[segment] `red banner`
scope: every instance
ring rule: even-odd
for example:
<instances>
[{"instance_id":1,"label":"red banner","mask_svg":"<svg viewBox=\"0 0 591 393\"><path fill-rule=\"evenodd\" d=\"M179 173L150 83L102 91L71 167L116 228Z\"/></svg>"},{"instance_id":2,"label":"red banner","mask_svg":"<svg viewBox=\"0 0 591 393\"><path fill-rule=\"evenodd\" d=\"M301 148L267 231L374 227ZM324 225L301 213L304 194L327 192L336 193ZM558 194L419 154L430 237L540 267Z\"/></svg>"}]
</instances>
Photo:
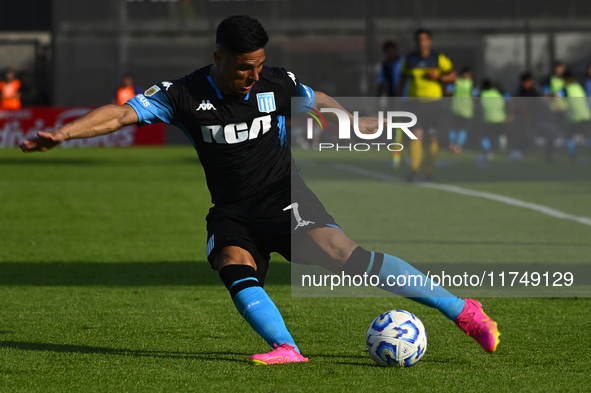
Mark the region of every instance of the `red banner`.
<instances>
[{"instance_id":1,"label":"red banner","mask_svg":"<svg viewBox=\"0 0 591 393\"><path fill-rule=\"evenodd\" d=\"M93 109L89 107L31 107L18 110L0 110L0 148L9 148L18 146L23 140L34 136L39 131L51 131L84 115ZM61 147L94 147L103 146L107 147L145 145L163 145L165 141L165 123L146 125L140 128L134 125L125 127L111 134L87 139L76 139L68 141L62 143Z\"/></svg>"}]
</instances>

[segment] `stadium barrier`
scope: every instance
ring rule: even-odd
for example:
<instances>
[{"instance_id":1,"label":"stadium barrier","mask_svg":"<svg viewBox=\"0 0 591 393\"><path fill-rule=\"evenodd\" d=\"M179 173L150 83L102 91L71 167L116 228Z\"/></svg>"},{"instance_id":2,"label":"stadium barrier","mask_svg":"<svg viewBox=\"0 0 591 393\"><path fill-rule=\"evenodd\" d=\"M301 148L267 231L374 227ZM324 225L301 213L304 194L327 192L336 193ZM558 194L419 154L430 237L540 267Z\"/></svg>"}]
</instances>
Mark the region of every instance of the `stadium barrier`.
<instances>
[{"instance_id":1,"label":"stadium barrier","mask_svg":"<svg viewBox=\"0 0 591 393\"><path fill-rule=\"evenodd\" d=\"M0 148L12 148L17 146L24 140L33 136L40 131L51 131L80 117L92 110L92 107L29 107L19 110L0 110ZM165 145L165 124L149 124L140 128L134 125L123 128L111 134L89 139L77 139L64 142L61 147L120 147L144 145Z\"/></svg>"}]
</instances>

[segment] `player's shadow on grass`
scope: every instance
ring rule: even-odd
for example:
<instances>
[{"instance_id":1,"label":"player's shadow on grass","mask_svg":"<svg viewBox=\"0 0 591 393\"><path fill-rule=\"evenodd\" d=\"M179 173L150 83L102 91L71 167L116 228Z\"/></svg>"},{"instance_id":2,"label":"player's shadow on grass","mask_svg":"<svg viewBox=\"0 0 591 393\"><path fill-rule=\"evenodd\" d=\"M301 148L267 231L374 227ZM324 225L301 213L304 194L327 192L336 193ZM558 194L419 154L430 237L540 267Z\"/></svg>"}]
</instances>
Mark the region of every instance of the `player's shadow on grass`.
<instances>
[{"instance_id":1,"label":"player's shadow on grass","mask_svg":"<svg viewBox=\"0 0 591 393\"><path fill-rule=\"evenodd\" d=\"M58 353L87 354L112 355L123 356L146 357L170 359L195 359L213 361L225 361L238 362L242 363L252 354L231 352L203 352L205 353L191 352L159 351L125 349L63 344L36 343L9 341L0 341L0 348L5 348L26 351L51 352Z\"/></svg>"},{"instance_id":2,"label":"player's shadow on grass","mask_svg":"<svg viewBox=\"0 0 591 393\"><path fill-rule=\"evenodd\" d=\"M372 368L376 367L380 367L370 359L368 352L362 355L341 355L319 354L314 354L306 353L305 355L311 358L328 359L326 360L337 359L352 359L349 361L340 361L330 362L330 364L346 365L351 366L368 367ZM355 360L359 360L356 363Z\"/></svg>"},{"instance_id":3,"label":"player's shadow on grass","mask_svg":"<svg viewBox=\"0 0 591 393\"><path fill-rule=\"evenodd\" d=\"M91 262L79 263L34 263L12 262L0 263L0 286L94 286L117 287L150 286L188 286L211 285L223 287L217 272L213 271L207 261L198 262L142 262L108 263ZM291 276L290 263L272 262L272 267L269 271L265 284L278 285L289 285Z\"/></svg>"},{"instance_id":4,"label":"player's shadow on grass","mask_svg":"<svg viewBox=\"0 0 591 393\"><path fill-rule=\"evenodd\" d=\"M366 352L365 354L357 356L345 355L338 355L316 354L307 354L305 355L311 358L334 358L336 359L349 358L353 360L358 360L358 362L350 361L341 361L331 362L331 364L346 365L350 366L367 367L373 368L377 367L382 368L382 367L372 361L369 354ZM465 361L449 360L451 361L439 360L427 359L423 359L419 362L424 363L453 364L469 364ZM401 369L398 367L391 367L397 369Z\"/></svg>"}]
</instances>

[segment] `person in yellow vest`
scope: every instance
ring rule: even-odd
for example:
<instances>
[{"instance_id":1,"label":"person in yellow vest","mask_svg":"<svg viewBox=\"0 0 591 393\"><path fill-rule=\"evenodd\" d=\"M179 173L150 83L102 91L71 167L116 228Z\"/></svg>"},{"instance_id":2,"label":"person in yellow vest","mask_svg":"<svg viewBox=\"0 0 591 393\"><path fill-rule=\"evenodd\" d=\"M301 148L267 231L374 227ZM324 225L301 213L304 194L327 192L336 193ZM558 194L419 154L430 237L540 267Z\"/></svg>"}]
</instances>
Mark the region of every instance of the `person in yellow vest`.
<instances>
[{"instance_id":1,"label":"person in yellow vest","mask_svg":"<svg viewBox=\"0 0 591 393\"><path fill-rule=\"evenodd\" d=\"M123 75L121 86L114 92L112 100L112 104L121 105L125 104L129 100L139 94L143 93L143 89L138 87L134 86L133 78L131 74L127 73Z\"/></svg>"},{"instance_id":2,"label":"person in yellow vest","mask_svg":"<svg viewBox=\"0 0 591 393\"><path fill-rule=\"evenodd\" d=\"M555 97L559 95L565 84L564 77L566 70L564 63L558 61L554 63L554 71L552 75L548 79L544 87L544 95L549 96L553 96Z\"/></svg>"},{"instance_id":3,"label":"person in yellow vest","mask_svg":"<svg viewBox=\"0 0 591 393\"><path fill-rule=\"evenodd\" d=\"M468 136L468 129L474 115L474 101L473 97L478 95L478 90L473 85L472 72L471 68L467 66L462 69L461 76L457 78L455 83L448 85L447 90L452 95L451 104L451 108L452 116L451 125L448 136L449 142L449 149L456 154L460 154Z\"/></svg>"},{"instance_id":4,"label":"person in yellow vest","mask_svg":"<svg viewBox=\"0 0 591 393\"><path fill-rule=\"evenodd\" d=\"M576 161L576 144L574 136L578 134L587 137L591 136L591 111L588 104L586 95L583 87L579 82L575 81L571 72L568 71L564 73L564 81L563 94L566 106L566 110L568 122L566 129L567 138L566 143L568 154L571 161Z\"/></svg>"},{"instance_id":5,"label":"person in yellow vest","mask_svg":"<svg viewBox=\"0 0 591 393\"><path fill-rule=\"evenodd\" d=\"M503 133L503 126L507 121L507 114L505 98L499 90L495 87L489 79L485 79L482 83L480 95L480 103L482 115L483 136L481 140L481 145L486 154L486 158L490 160L494 158L494 154L492 150L493 143L499 145L499 138Z\"/></svg>"},{"instance_id":6,"label":"person in yellow vest","mask_svg":"<svg viewBox=\"0 0 591 393\"><path fill-rule=\"evenodd\" d=\"M439 147L436 131L440 100L443 95L442 83L453 83L457 79L451 60L443 54L432 50L432 35L430 31L425 29L418 29L415 33L417 49L405 58L402 68L400 81L398 87L398 96L402 96L407 80L409 81L407 96L410 97L408 109L417 116L417 124L412 130L418 139L410 141L411 170L405 178L409 181L417 181L422 163L424 134L428 132L428 152L425 173L425 180L432 181L435 163Z\"/></svg>"},{"instance_id":7,"label":"person in yellow vest","mask_svg":"<svg viewBox=\"0 0 591 393\"><path fill-rule=\"evenodd\" d=\"M547 80L543 87L543 95L549 98L549 105L552 116L551 117L551 124L555 127L553 128L561 129L565 127L565 115L566 105L562 96L565 82L564 81L564 74L566 70L564 63L560 61L555 61L553 69L553 73ZM546 162L550 163L554 161L554 154L553 150L556 136L550 133L546 138L547 139L545 153Z\"/></svg>"},{"instance_id":8,"label":"person in yellow vest","mask_svg":"<svg viewBox=\"0 0 591 393\"><path fill-rule=\"evenodd\" d=\"M15 72L11 69L7 69L5 72L5 80L0 82L0 109L17 110L21 109L21 94L20 90L21 86L21 81L15 78Z\"/></svg>"}]
</instances>

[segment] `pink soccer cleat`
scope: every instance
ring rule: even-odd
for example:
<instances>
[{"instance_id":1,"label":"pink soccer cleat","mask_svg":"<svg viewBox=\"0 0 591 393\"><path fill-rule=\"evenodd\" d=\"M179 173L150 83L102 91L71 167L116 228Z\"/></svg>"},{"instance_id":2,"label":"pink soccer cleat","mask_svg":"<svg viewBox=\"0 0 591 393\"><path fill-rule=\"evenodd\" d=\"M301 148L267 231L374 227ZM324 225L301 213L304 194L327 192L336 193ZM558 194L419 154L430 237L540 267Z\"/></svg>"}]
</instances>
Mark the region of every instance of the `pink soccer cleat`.
<instances>
[{"instance_id":1,"label":"pink soccer cleat","mask_svg":"<svg viewBox=\"0 0 591 393\"><path fill-rule=\"evenodd\" d=\"M278 346L275 343L276 348L270 352L262 354L255 354L249 358L249 362L258 365L262 365L279 364L297 362L308 362L308 358L303 357L294 347L288 344L285 344Z\"/></svg>"},{"instance_id":2,"label":"pink soccer cleat","mask_svg":"<svg viewBox=\"0 0 591 393\"><path fill-rule=\"evenodd\" d=\"M472 299L465 299L466 304L463 310L458 316L455 321L455 324L471 337L475 339L487 352L494 352L500 342L499 338L500 334L497 327L497 323L488 317L483 311L481 303Z\"/></svg>"}]
</instances>

